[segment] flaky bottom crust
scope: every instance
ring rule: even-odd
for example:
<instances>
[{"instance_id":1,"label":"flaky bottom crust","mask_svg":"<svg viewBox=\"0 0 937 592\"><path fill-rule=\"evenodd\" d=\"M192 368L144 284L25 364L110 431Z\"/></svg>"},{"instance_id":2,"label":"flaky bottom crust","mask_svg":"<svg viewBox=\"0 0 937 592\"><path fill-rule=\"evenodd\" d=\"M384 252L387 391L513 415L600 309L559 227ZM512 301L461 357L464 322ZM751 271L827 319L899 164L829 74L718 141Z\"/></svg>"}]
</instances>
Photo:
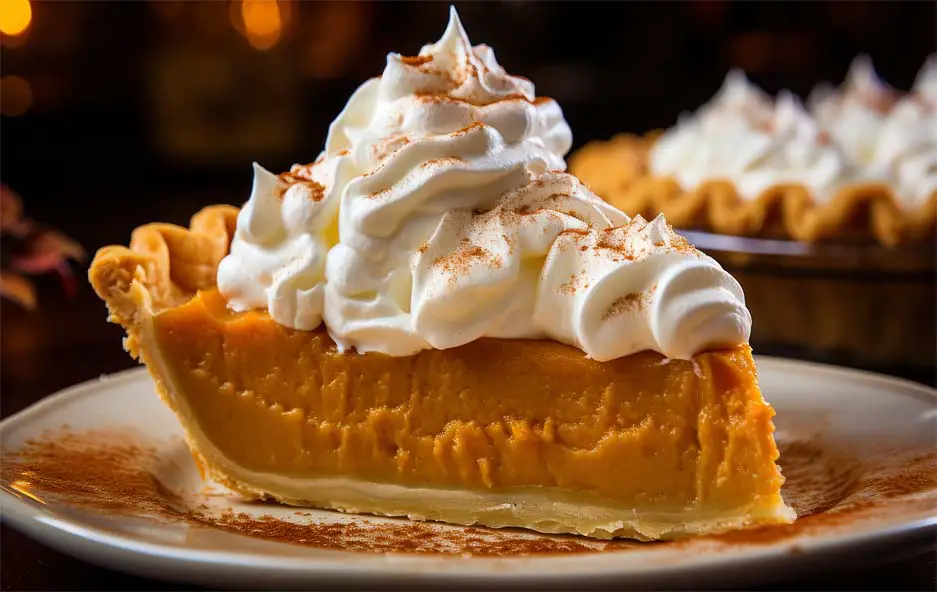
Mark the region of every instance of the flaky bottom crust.
<instances>
[{"instance_id":1,"label":"flaky bottom crust","mask_svg":"<svg viewBox=\"0 0 937 592\"><path fill-rule=\"evenodd\" d=\"M677 539L700 535L725 532L760 525L792 522L796 517L793 510L781 504L757 500L734 508L701 510L697 508L624 505L610 500L603 503L574 491L539 487L519 487L490 491L416 486L342 477L294 478L253 472L225 461L224 456L189 429L190 446L212 479L239 493L247 499L271 499L290 505L422 520L430 520L465 526L480 525L495 528L514 527L554 534L575 534L599 539L630 538L644 541ZM216 462L207 460L209 456L220 459Z\"/></svg>"}]
</instances>

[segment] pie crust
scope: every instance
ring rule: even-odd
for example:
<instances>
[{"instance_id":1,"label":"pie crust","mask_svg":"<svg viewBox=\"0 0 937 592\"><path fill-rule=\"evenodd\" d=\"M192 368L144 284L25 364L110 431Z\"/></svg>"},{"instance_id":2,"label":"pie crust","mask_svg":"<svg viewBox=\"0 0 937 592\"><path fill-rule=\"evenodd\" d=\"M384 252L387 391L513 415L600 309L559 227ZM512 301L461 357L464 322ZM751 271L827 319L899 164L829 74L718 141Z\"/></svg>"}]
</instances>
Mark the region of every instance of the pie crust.
<instances>
[{"instance_id":1,"label":"pie crust","mask_svg":"<svg viewBox=\"0 0 937 592\"><path fill-rule=\"evenodd\" d=\"M134 231L130 247L110 246L98 251L88 276L110 311L110 319L126 327L128 351L147 365L161 397L178 415L202 472L250 498L271 498L291 504L493 527L518 527L607 538L669 539L794 520L794 512L782 502L771 408L761 396L749 346L700 354L690 361L670 360L648 351L600 364L577 349L551 341L482 339L448 350L426 350L407 358L339 351L325 330L298 331L276 324L264 310L233 314L214 286L217 265L229 248L238 209L214 205L194 215L189 229L167 224L149 224Z\"/></svg>"},{"instance_id":2,"label":"pie crust","mask_svg":"<svg viewBox=\"0 0 937 592\"><path fill-rule=\"evenodd\" d=\"M570 172L588 184L593 191L629 215L641 215L649 219L662 212L672 226L679 228L707 230L726 235L786 238L809 242L833 239L872 239L888 247L934 238L937 227L937 191L918 209L905 209L887 185L871 183L856 184L844 187L826 204L815 202L808 188L795 184L771 186L754 199L746 199L740 196L731 182L714 179L691 189L682 187L675 179L653 175L648 168L648 155L659 133L644 136L621 134L609 140L589 143L569 158Z\"/></svg>"}]
</instances>

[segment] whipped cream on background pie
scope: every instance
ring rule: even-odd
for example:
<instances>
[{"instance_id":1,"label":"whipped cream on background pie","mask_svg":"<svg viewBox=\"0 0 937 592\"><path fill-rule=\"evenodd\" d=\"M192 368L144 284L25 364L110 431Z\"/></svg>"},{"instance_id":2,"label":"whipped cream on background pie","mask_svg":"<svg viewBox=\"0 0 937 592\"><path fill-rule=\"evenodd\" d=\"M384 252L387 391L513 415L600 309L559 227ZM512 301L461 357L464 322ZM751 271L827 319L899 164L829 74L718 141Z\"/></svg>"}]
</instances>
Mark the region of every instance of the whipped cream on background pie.
<instances>
[{"instance_id":1,"label":"whipped cream on background pie","mask_svg":"<svg viewBox=\"0 0 937 592\"><path fill-rule=\"evenodd\" d=\"M819 86L810 97L811 111L819 123L858 166L875 176L893 183L900 201L909 207L919 206L937 191L937 54L928 59L920 71L910 92L901 94L879 78L868 56L861 56L854 61L842 87L834 90L827 86Z\"/></svg>"},{"instance_id":2,"label":"whipped cream on background pie","mask_svg":"<svg viewBox=\"0 0 937 592\"><path fill-rule=\"evenodd\" d=\"M650 151L649 167L652 174L675 177L684 187L694 187L707 180L724 179L732 181L745 199L753 199L775 184L795 183L807 186L820 201L828 201L842 185L860 180L860 172L818 126L793 94L784 91L774 100L750 82L741 71L732 71L715 97L695 114L682 116L676 127L664 133Z\"/></svg>"},{"instance_id":3,"label":"whipped cream on background pie","mask_svg":"<svg viewBox=\"0 0 937 592\"><path fill-rule=\"evenodd\" d=\"M412 58L390 53L383 75L360 86L331 127L324 151L316 161L277 176L256 165L253 191L243 209L212 205L194 216L189 228L152 223L135 229L129 245L99 250L88 274L115 321L126 327L128 351L146 363L165 402L175 411L204 473L249 497L341 510L602 537L671 538L791 521L794 515L781 498L771 410L759 391L748 339L752 321L738 283L717 264L674 233L663 218L632 218L599 199L563 168L571 133L556 102L535 96L532 82L506 74L486 45L472 47L453 9L444 36Z\"/></svg>"}]
</instances>

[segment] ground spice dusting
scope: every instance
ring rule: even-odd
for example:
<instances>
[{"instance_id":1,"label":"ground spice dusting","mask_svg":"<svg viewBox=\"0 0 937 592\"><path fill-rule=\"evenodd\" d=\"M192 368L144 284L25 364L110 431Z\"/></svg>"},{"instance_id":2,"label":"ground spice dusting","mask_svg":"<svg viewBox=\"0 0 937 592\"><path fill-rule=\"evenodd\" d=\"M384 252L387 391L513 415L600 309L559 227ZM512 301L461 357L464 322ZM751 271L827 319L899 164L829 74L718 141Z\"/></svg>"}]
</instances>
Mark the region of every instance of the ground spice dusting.
<instances>
[{"instance_id":1,"label":"ground spice dusting","mask_svg":"<svg viewBox=\"0 0 937 592\"><path fill-rule=\"evenodd\" d=\"M441 267L450 278L454 281L459 277L465 274L475 264L482 263L493 268L500 268L503 264L501 257L497 256L490 251L478 245L471 244L468 238L464 238L458 247L453 251L437 258L433 262L433 267Z\"/></svg>"},{"instance_id":2,"label":"ground spice dusting","mask_svg":"<svg viewBox=\"0 0 937 592\"><path fill-rule=\"evenodd\" d=\"M589 284L583 281L587 276L587 272L584 270L577 273L573 273L564 283L559 286L558 291L560 293L569 296L573 296L581 289L586 289Z\"/></svg>"},{"instance_id":3,"label":"ground spice dusting","mask_svg":"<svg viewBox=\"0 0 937 592\"><path fill-rule=\"evenodd\" d=\"M630 233L626 232L622 234L621 229L629 229L630 222L628 226L616 228L603 229L599 231L596 243L596 248L611 251L621 258L627 260L633 260L635 256L631 242L627 238Z\"/></svg>"},{"instance_id":4,"label":"ground spice dusting","mask_svg":"<svg viewBox=\"0 0 937 592\"><path fill-rule=\"evenodd\" d=\"M445 165L458 164L466 162L465 159L457 156L450 156L441 158L433 159L423 162L418 167L422 169L425 168L442 166Z\"/></svg>"},{"instance_id":5,"label":"ground spice dusting","mask_svg":"<svg viewBox=\"0 0 937 592\"><path fill-rule=\"evenodd\" d=\"M177 520L254 537L324 549L373 553L410 553L454 555L511 556L628 551L634 549L726 550L757 544L768 544L869 519L913 517L929 514L937 507L937 454L931 449L892 451L883 447L879 454L862 460L814 438L782 443L780 462L787 480L782 493L800 516L795 524L762 528L667 543L639 543L631 541L598 541L582 537L546 535L511 529L464 528L403 520L379 521L343 516L340 521L302 523L266 515L258 516L231 510L211 515L200 494L191 499L167 490L152 472L159 460L157 449L129 431L107 430L76 432L65 429L26 442L20 449L3 452L0 476L4 488L33 499L56 498L76 507L102 512ZM312 520L311 512L295 511L291 515Z\"/></svg>"},{"instance_id":6,"label":"ground spice dusting","mask_svg":"<svg viewBox=\"0 0 937 592\"><path fill-rule=\"evenodd\" d=\"M417 56L401 56L400 61L404 64L410 66L420 66L432 61L434 56L430 55L419 55Z\"/></svg>"},{"instance_id":7,"label":"ground spice dusting","mask_svg":"<svg viewBox=\"0 0 937 592\"><path fill-rule=\"evenodd\" d=\"M757 119L752 122L752 128L757 131L767 134L773 134L776 130L776 124L773 120L769 119Z\"/></svg>"},{"instance_id":8,"label":"ground spice dusting","mask_svg":"<svg viewBox=\"0 0 937 592\"><path fill-rule=\"evenodd\" d=\"M371 147L373 157L377 160L383 160L393 153L410 143L410 139L404 134L390 136L383 141Z\"/></svg>"},{"instance_id":9,"label":"ground spice dusting","mask_svg":"<svg viewBox=\"0 0 937 592\"><path fill-rule=\"evenodd\" d=\"M685 237L670 231L670 248L675 251L685 254L694 254L699 256L699 252L695 247L691 245Z\"/></svg>"},{"instance_id":10,"label":"ground spice dusting","mask_svg":"<svg viewBox=\"0 0 937 592\"><path fill-rule=\"evenodd\" d=\"M796 441L779 447L781 451L780 463L787 480L783 489L785 500L798 512L798 519L792 524L736 531L705 538L729 545L771 544L800 535L814 533L839 526L846 526L862 519L912 518L918 515L933 514L937 507L937 453L932 450L883 451L872 458L860 461L849 454L815 441Z\"/></svg>"},{"instance_id":11,"label":"ground spice dusting","mask_svg":"<svg viewBox=\"0 0 937 592\"><path fill-rule=\"evenodd\" d=\"M521 101L530 102L522 93L513 93L499 97L496 101L476 100L471 97L457 98L444 93L432 92L416 92L413 96L417 102L426 104L451 103L455 103L482 107L504 102L513 101ZM464 82L464 77L457 78L446 72L436 72L447 78L453 88L457 87Z\"/></svg>"},{"instance_id":12,"label":"ground spice dusting","mask_svg":"<svg viewBox=\"0 0 937 592\"><path fill-rule=\"evenodd\" d=\"M602 318L603 321L619 316L629 311L641 307L643 295L639 292L632 292L618 298L608 307Z\"/></svg>"},{"instance_id":13,"label":"ground spice dusting","mask_svg":"<svg viewBox=\"0 0 937 592\"><path fill-rule=\"evenodd\" d=\"M316 202L321 201L325 195L325 187L317 182L310 179L311 169L307 170L303 167L297 165L288 173L283 173L277 176L279 181L277 195L278 199L283 199L285 192L295 185L302 185L306 190L306 195L309 200Z\"/></svg>"},{"instance_id":14,"label":"ground spice dusting","mask_svg":"<svg viewBox=\"0 0 937 592\"><path fill-rule=\"evenodd\" d=\"M899 95L892 92L867 92L862 94L861 99L868 107L884 115L889 113L898 101Z\"/></svg>"},{"instance_id":15,"label":"ground spice dusting","mask_svg":"<svg viewBox=\"0 0 937 592\"><path fill-rule=\"evenodd\" d=\"M4 486L18 492L37 490L57 498L67 497L74 505L119 513L164 516L173 516L180 504L179 496L165 488L153 475L152 468L157 459L154 447L140 443L139 437L128 431L95 431L76 433L68 430L45 434L42 438L27 440L19 450L4 451L0 465L0 478Z\"/></svg>"},{"instance_id":16,"label":"ground spice dusting","mask_svg":"<svg viewBox=\"0 0 937 592\"><path fill-rule=\"evenodd\" d=\"M451 133L450 136L455 137L461 136L467 134L473 130L484 127L484 123L476 121L456 131Z\"/></svg>"},{"instance_id":17,"label":"ground spice dusting","mask_svg":"<svg viewBox=\"0 0 937 592\"><path fill-rule=\"evenodd\" d=\"M296 164L292 165L288 173L284 173L278 176L282 180L286 177L292 176L308 180L313 180L312 171L314 166L322 162L327 156L323 153L318 157L314 163L304 165Z\"/></svg>"}]
</instances>

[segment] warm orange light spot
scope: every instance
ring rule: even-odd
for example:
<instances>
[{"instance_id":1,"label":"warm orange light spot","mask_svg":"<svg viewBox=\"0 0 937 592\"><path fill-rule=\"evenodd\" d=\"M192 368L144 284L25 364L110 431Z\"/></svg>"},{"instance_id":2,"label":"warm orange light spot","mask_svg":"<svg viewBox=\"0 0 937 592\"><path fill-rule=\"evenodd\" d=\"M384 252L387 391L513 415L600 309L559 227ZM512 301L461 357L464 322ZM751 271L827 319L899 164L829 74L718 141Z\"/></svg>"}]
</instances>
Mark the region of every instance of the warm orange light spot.
<instances>
[{"instance_id":1,"label":"warm orange light spot","mask_svg":"<svg viewBox=\"0 0 937 592\"><path fill-rule=\"evenodd\" d=\"M258 49L264 50L273 47L279 39L282 28L282 21L280 8L276 0L241 0L241 14L244 24L245 34L251 45Z\"/></svg>"},{"instance_id":2,"label":"warm orange light spot","mask_svg":"<svg viewBox=\"0 0 937 592\"><path fill-rule=\"evenodd\" d=\"M28 81L18 76L10 75L0 78L0 113L5 116L12 117L16 117L25 113L31 107L33 100L32 90Z\"/></svg>"},{"instance_id":3,"label":"warm orange light spot","mask_svg":"<svg viewBox=\"0 0 937 592\"><path fill-rule=\"evenodd\" d=\"M29 0L3 0L0 3L0 32L5 35L16 36L22 34L28 28L32 18L32 10Z\"/></svg>"}]
</instances>

